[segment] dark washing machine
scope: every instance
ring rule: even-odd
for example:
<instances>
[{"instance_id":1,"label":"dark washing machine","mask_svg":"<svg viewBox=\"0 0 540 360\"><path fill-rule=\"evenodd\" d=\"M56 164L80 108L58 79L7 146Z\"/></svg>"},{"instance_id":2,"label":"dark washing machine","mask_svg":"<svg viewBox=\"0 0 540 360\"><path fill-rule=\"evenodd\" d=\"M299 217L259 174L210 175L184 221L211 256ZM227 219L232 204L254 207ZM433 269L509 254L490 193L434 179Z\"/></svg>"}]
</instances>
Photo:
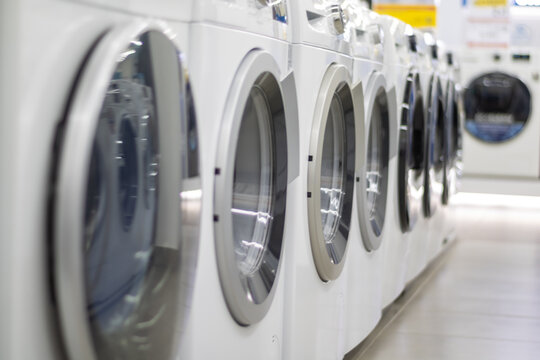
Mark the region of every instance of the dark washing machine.
<instances>
[{"instance_id":1,"label":"dark washing machine","mask_svg":"<svg viewBox=\"0 0 540 360\"><path fill-rule=\"evenodd\" d=\"M445 166L443 198L443 204L447 205L451 196L457 192L458 182L462 175L462 132L464 112L463 97L463 93L459 85L453 81L449 81L447 89L446 104L445 133L445 147L444 151L445 159Z\"/></svg>"},{"instance_id":2,"label":"dark washing machine","mask_svg":"<svg viewBox=\"0 0 540 360\"><path fill-rule=\"evenodd\" d=\"M336 280L342 271L349 238L355 181L357 133L364 134L355 127L364 122L355 102L349 71L344 66L332 65L326 71L321 86L319 99L317 103L312 128L308 160L308 191L307 198L310 241L314 261L320 278L324 281Z\"/></svg>"},{"instance_id":3,"label":"dark washing machine","mask_svg":"<svg viewBox=\"0 0 540 360\"><path fill-rule=\"evenodd\" d=\"M366 141L364 173L357 187L357 199L359 220L363 243L367 251L376 251L382 243L386 215L388 192L388 181L391 131L390 126L393 120L391 112L396 110L392 106L395 102L395 93L391 94L387 91L386 79L382 73L375 73L376 75L370 78L367 86L366 121L365 141Z\"/></svg>"},{"instance_id":4,"label":"dark washing machine","mask_svg":"<svg viewBox=\"0 0 540 360\"><path fill-rule=\"evenodd\" d=\"M214 220L216 255L221 287L231 315L238 324L246 326L255 324L263 319L270 309L277 288L279 271L283 258L289 163L287 121L292 116L287 110L285 92L278 66L268 52L254 51L248 54L241 65L234 80L229 103L231 107L219 129L223 135L217 145L214 194Z\"/></svg>"}]
</instances>

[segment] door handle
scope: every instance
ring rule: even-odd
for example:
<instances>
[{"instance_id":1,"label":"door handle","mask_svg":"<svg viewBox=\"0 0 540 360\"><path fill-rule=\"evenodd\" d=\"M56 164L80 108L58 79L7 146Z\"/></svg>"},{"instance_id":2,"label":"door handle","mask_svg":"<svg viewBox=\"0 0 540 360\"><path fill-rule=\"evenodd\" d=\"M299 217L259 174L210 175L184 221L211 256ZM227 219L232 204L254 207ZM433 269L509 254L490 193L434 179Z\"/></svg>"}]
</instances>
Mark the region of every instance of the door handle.
<instances>
[{"instance_id":1,"label":"door handle","mask_svg":"<svg viewBox=\"0 0 540 360\"><path fill-rule=\"evenodd\" d=\"M342 34L345 32L345 28L346 22L344 12L340 4L332 4L327 8L328 12L328 13L327 17L330 19L333 26L337 34Z\"/></svg>"}]
</instances>

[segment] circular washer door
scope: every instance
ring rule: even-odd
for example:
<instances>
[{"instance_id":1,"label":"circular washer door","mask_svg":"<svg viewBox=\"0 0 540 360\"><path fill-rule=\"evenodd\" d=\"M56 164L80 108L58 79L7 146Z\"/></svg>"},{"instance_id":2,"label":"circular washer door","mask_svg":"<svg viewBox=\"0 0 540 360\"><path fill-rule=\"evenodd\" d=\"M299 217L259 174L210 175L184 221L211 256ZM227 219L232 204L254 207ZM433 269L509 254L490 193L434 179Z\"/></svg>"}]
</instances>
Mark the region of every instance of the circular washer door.
<instances>
[{"instance_id":1,"label":"circular washer door","mask_svg":"<svg viewBox=\"0 0 540 360\"><path fill-rule=\"evenodd\" d=\"M418 72L412 71L407 77L401 111L401 119L399 131L398 174L398 198L400 222L402 232L407 232L412 230L422 210L422 204L424 188L424 172L425 148L424 144L425 128L424 105Z\"/></svg>"},{"instance_id":2,"label":"circular washer door","mask_svg":"<svg viewBox=\"0 0 540 360\"><path fill-rule=\"evenodd\" d=\"M368 97L366 104L366 140L367 144L363 169L363 174L359 178L359 188L357 194L357 201L362 239L365 247L369 252L380 248L385 220L387 203L388 175L390 144L390 117L389 100L386 88L386 82L383 75L375 72L369 80L366 93Z\"/></svg>"},{"instance_id":3,"label":"circular washer door","mask_svg":"<svg viewBox=\"0 0 540 360\"><path fill-rule=\"evenodd\" d=\"M54 285L59 305L58 310L68 356L74 359L173 359L178 349L179 338L190 302L197 251L201 193L198 165L198 135L192 102L177 48L160 27L137 24L112 30L99 40L89 56L73 90L73 97L68 107L66 119L58 133L59 152L53 189L52 240L54 247Z\"/></svg>"},{"instance_id":4,"label":"circular washer door","mask_svg":"<svg viewBox=\"0 0 540 360\"><path fill-rule=\"evenodd\" d=\"M466 116L465 129L476 139L490 143L501 143L515 138L525 127L530 117L532 109L531 94L526 84L518 78L501 72L494 72L482 75L472 80L465 92L465 106Z\"/></svg>"},{"instance_id":5,"label":"circular washer door","mask_svg":"<svg viewBox=\"0 0 540 360\"><path fill-rule=\"evenodd\" d=\"M450 197L457 192L458 184L462 174L462 130L464 114L463 93L458 85L453 84L453 97L451 105L452 107L451 117L449 119L449 144L448 148L449 154L448 158L449 164L447 167L449 172L447 177L448 181L448 185L446 204L448 204Z\"/></svg>"},{"instance_id":6,"label":"circular washer door","mask_svg":"<svg viewBox=\"0 0 540 360\"><path fill-rule=\"evenodd\" d=\"M325 74L318 98L313 120L308 161L308 213L311 248L318 274L323 281L335 280L342 271L350 227L354 186L355 158L355 129L356 115L349 73L345 67L338 65L332 65Z\"/></svg>"},{"instance_id":7,"label":"circular washer door","mask_svg":"<svg viewBox=\"0 0 540 360\"><path fill-rule=\"evenodd\" d=\"M441 83L437 75L431 78L429 93L427 115L427 122L425 146L425 173L424 196L424 216L429 218L433 215L442 202L443 190L445 159L444 150L446 141L445 138L445 109L444 96Z\"/></svg>"},{"instance_id":8,"label":"circular washer door","mask_svg":"<svg viewBox=\"0 0 540 360\"><path fill-rule=\"evenodd\" d=\"M256 51L249 54L241 65L227 102L228 106L221 126L215 173L214 212L216 253L221 283L227 304L234 319L241 325L251 325L261 320L270 307L277 283L282 251L287 189L287 139L285 111L278 66L268 53Z\"/></svg>"},{"instance_id":9,"label":"circular washer door","mask_svg":"<svg viewBox=\"0 0 540 360\"><path fill-rule=\"evenodd\" d=\"M454 138L455 134L454 127L455 117L457 116L456 95L455 86L454 82L450 80L447 85L445 107L446 111L444 121L444 163L443 186L442 204L447 206L451 191L450 189L453 175L454 160L455 144L456 140Z\"/></svg>"}]
</instances>

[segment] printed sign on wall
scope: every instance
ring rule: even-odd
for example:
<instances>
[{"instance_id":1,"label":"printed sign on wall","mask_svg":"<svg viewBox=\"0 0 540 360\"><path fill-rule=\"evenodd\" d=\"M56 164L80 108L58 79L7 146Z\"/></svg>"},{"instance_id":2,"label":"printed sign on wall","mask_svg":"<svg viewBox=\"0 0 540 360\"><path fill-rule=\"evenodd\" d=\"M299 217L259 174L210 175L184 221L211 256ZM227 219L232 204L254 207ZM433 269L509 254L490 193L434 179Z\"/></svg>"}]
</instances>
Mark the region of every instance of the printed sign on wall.
<instances>
[{"instance_id":1,"label":"printed sign on wall","mask_svg":"<svg viewBox=\"0 0 540 360\"><path fill-rule=\"evenodd\" d=\"M435 28L437 19L437 8L433 0L381 0L377 1L373 1L373 10L378 13L395 17L417 28Z\"/></svg>"},{"instance_id":2,"label":"printed sign on wall","mask_svg":"<svg viewBox=\"0 0 540 360\"><path fill-rule=\"evenodd\" d=\"M509 46L511 29L510 12L511 0L473 0L465 4L465 16L466 20L465 27L465 42L468 47L499 48L505 48Z\"/></svg>"},{"instance_id":3,"label":"printed sign on wall","mask_svg":"<svg viewBox=\"0 0 540 360\"><path fill-rule=\"evenodd\" d=\"M492 7L507 6L509 1L505 0L474 0L472 4L476 7Z\"/></svg>"}]
</instances>

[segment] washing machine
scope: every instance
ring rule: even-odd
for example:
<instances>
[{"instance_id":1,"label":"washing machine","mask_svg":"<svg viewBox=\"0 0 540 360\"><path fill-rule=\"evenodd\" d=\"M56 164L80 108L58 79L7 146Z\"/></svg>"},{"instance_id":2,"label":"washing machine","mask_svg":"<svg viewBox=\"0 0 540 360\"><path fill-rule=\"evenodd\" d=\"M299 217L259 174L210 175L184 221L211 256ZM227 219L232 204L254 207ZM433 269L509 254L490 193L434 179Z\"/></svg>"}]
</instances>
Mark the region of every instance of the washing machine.
<instances>
[{"instance_id":1,"label":"washing machine","mask_svg":"<svg viewBox=\"0 0 540 360\"><path fill-rule=\"evenodd\" d=\"M11 175L6 181L11 191L9 229L11 241L9 250L11 279L2 290L9 294L7 307L2 307L2 332L7 339L2 357L13 359L39 358L43 359L74 358L171 359L176 357L189 313L197 252L201 190L198 163L198 130L190 96L185 56L187 49L187 27L180 23L147 20L121 12L73 2L22 0L9 16L17 23L17 43L11 43L11 55L17 64L12 70L17 81L11 89L18 99L11 127L12 144Z\"/></svg>"},{"instance_id":2,"label":"washing machine","mask_svg":"<svg viewBox=\"0 0 540 360\"><path fill-rule=\"evenodd\" d=\"M284 281L288 275L284 263L288 244L294 241L295 214L292 208L294 183L298 176L298 122L294 75L290 68L289 18L285 2L235 1L210 0L196 2L191 27L191 52L194 60L191 74L194 96L200 122L202 158L201 168L203 193L210 194L203 199L200 248L197 275L190 321L187 330L183 359L235 358L240 359L281 359L283 348Z\"/></svg>"},{"instance_id":3,"label":"washing machine","mask_svg":"<svg viewBox=\"0 0 540 360\"><path fill-rule=\"evenodd\" d=\"M442 201L444 205L449 205L450 198L455 191L455 177L453 173L455 169L455 164L457 148L457 142L456 131L454 131L454 126L457 125L457 119L459 115L458 108L458 99L459 95L457 91L459 84L455 82L459 80L456 77L454 65L454 56L452 52L446 51L442 54L447 81L445 92L445 106L446 110L445 129L445 146L444 151L445 161L443 191L443 196Z\"/></svg>"},{"instance_id":4,"label":"washing machine","mask_svg":"<svg viewBox=\"0 0 540 360\"><path fill-rule=\"evenodd\" d=\"M444 175L445 157L444 153L445 137L445 124L446 108L445 91L448 80L444 64L439 58L439 46L436 41L431 35L426 33L425 37L427 41L429 57L432 63L433 72L429 82L427 101L427 119L426 164L425 190L424 197L424 215L429 218L433 217L441 208L442 204L444 185Z\"/></svg>"},{"instance_id":5,"label":"washing machine","mask_svg":"<svg viewBox=\"0 0 540 360\"><path fill-rule=\"evenodd\" d=\"M363 131L362 89L352 84L353 63L350 52L347 18L342 7L343 2L303 0L291 2L292 44L292 60L297 83L299 110L299 139L300 179L295 190L296 198L294 210L295 218L294 242L289 243L286 267L286 295L284 349L284 359L341 359L345 353L345 333L348 320L345 303L349 287L347 267L350 260L352 242L359 240L351 237L356 219L354 213L357 164Z\"/></svg>"},{"instance_id":6,"label":"washing machine","mask_svg":"<svg viewBox=\"0 0 540 360\"><path fill-rule=\"evenodd\" d=\"M395 193L390 188L392 184L391 176L396 159L397 144L393 141L397 131L395 83L390 76L386 55L385 46L390 39L377 14L361 7L349 5L347 12L351 26L351 50L354 64L353 83L360 87L364 95L363 110L363 120L359 121L363 128L363 133L358 142L360 148L356 181L355 208L353 212L354 220L351 227L349 257L346 266L347 275L346 324L347 329L345 347L348 352L358 345L373 329L380 319L383 304L382 299L384 283L384 259L386 243L392 242L390 232L392 200L389 198Z\"/></svg>"},{"instance_id":7,"label":"washing machine","mask_svg":"<svg viewBox=\"0 0 540 360\"><path fill-rule=\"evenodd\" d=\"M450 78L454 85L453 90L453 100L451 103L452 109L448 124L448 135L449 137L447 150L448 152L448 170L445 198L445 202L449 204L452 202L452 198L459 190L461 186L461 179L463 175L463 130L465 114L464 111L464 93L461 81L461 69L459 61L455 52L449 51L446 55L450 73Z\"/></svg>"},{"instance_id":8,"label":"washing machine","mask_svg":"<svg viewBox=\"0 0 540 360\"><path fill-rule=\"evenodd\" d=\"M394 127L399 128L393 140L397 144L397 153L395 165L389 168L394 171L390 174L391 203L395 205L390 208L389 221L389 230L392 234L388 237L384 265L384 276L382 301L384 308L392 303L403 290L406 282L406 268L410 241L409 237L422 214L422 207L424 184L424 134L425 130L424 103L418 67L413 64L416 48L412 42L413 28L400 20L386 16L381 16L381 20L385 24L390 42L390 48L385 58L389 63L398 101L397 112L398 123Z\"/></svg>"},{"instance_id":9,"label":"washing machine","mask_svg":"<svg viewBox=\"0 0 540 360\"><path fill-rule=\"evenodd\" d=\"M466 119L463 146L464 176L486 182L490 179L525 180L538 180L540 173L540 117L535 102L539 95L539 52L532 48L511 48L504 50L469 49L462 57L462 79L465 90L464 94ZM508 186L505 192L520 191L512 188L518 184Z\"/></svg>"},{"instance_id":10,"label":"washing machine","mask_svg":"<svg viewBox=\"0 0 540 360\"><path fill-rule=\"evenodd\" d=\"M453 107L448 105L453 101L453 86L450 76L450 69L445 56L446 50L443 42L427 38L432 41L429 45L429 52L433 65L434 73L433 84L439 84L431 88L431 94L438 105L432 102L431 106L438 109L431 112L431 120L428 116L428 125L432 126L430 130L435 134L430 136L433 148L433 156L432 165L428 159L427 165L432 167L430 179L426 183L426 191L430 199L425 204L426 215L430 218L429 225L427 258L428 262L434 259L442 250L448 242L446 231L448 218L448 213L445 190L448 172L448 124Z\"/></svg>"},{"instance_id":11,"label":"washing machine","mask_svg":"<svg viewBox=\"0 0 540 360\"><path fill-rule=\"evenodd\" d=\"M406 283L412 281L425 267L428 261L428 255L430 216L431 210L435 211L437 201L433 201L433 209L431 209L432 202L430 189L434 188L430 186L434 176L433 163L434 137L435 133L434 126L435 120L442 111L438 111L442 100L442 87L436 80L434 64L430 51L429 42L433 42L432 37L426 42L426 38L431 36L419 30L415 29L409 39L412 50L411 64L418 69L419 83L424 104L424 133L423 146L424 156L422 162L424 170L424 182L421 187L422 195L422 210L414 228L409 233L409 250L407 254ZM431 155L427 155L431 151Z\"/></svg>"},{"instance_id":12,"label":"washing machine","mask_svg":"<svg viewBox=\"0 0 540 360\"><path fill-rule=\"evenodd\" d=\"M445 154L446 158L445 175L445 181L443 195L443 203L447 206L444 238L447 243L451 242L456 239L457 211L458 211L454 203L454 197L459 190L462 173L462 137L464 113L463 98L463 94L460 82L460 70L458 61L454 52L448 51L445 55L448 71L449 82L448 83L446 103L447 108L446 125L446 139Z\"/></svg>"}]
</instances>

